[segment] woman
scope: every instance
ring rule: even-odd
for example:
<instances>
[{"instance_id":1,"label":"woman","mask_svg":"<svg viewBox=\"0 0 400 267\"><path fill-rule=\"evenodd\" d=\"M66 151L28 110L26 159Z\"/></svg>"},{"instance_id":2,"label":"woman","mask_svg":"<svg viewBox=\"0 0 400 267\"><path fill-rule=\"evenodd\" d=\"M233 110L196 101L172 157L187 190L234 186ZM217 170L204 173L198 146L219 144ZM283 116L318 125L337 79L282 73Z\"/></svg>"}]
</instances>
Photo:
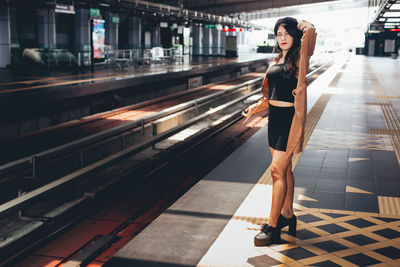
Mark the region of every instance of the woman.
<instances>
[{"instance_id":1,"label":"woman","mask_svg":"<svg viewBox=\"0 0 400 267\"><path fill-rule=\"evenodd\" d=\"M263 84L262 91L264 98L257 103L248 107L243 113L246 118L269 107L268 138L272 160L270 168L273 181L273 187L271 211L267 223L263 225L261 231L254 237L254 245L262 246L280 242L281 229L289 225L289 234L295 236L297 220L293 212L294 177L292 171L292 165L291 161L294 154L302 151L303 147L304 129L307 109L306 104L306 75L309 65L309 60L314 51L316 36L315 28L312 24L303 20L299 21L290 17L285 17L277 21L274 28L274 32L277 39L277 48L280 52L266 72Z\"/></svg>"}]
</instances>

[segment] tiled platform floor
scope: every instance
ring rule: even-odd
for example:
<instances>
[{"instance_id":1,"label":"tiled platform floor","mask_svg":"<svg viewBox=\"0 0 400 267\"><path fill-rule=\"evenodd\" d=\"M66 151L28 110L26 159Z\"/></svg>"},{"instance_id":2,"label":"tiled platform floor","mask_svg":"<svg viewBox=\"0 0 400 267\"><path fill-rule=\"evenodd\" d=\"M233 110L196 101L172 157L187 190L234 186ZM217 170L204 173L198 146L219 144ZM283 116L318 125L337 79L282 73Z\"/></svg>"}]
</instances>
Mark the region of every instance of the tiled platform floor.
<instances>
[{"instance_id":1,"label":"tiled platform floor","mask_svg":"<svg viewBox=\"0 0 400 267\"><path fill-rule=\"evenodd\" d=\"M352 55L348 61L332 68L334 73L329 79L326 75L327 84L313 83L309 88L309 109L323 97L329 95L320 111L322 113L309 138L303 156L294 158L295 172L295 212L299 220L296 238L290 236L283 230L282 243L266 247L254 247L253 238L269 213L272 185L269 169L263 173L259 173L260 165L268 166L271 159L269 154L264 155L266 148L266 126L261 130L202 180L111 259L106 266L128 266L139 262L143 266L343 266L400 266L400 171L398 153L396 156L396 129L386 128L397 124L387 124L392 120L398 120L399 114L395 106L399 92L393 89L398 83L397 76L400 71L400 61L387 58L370 58ZM386 112L388 108L398 113L389 119ZM377 104L383 97L390 98L389 104ZM378 134L370 129L380 129L382 133L393 134ZM378 66L385 66L385 74Z\"/></svg>"}]
</instances>

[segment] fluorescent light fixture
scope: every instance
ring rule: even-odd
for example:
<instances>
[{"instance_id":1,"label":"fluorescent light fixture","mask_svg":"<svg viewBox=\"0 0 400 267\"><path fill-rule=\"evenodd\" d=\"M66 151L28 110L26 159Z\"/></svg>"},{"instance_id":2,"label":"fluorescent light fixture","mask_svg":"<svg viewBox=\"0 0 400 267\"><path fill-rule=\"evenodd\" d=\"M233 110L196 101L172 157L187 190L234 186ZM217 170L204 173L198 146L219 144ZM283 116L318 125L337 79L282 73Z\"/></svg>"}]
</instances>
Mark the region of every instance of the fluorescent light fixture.
<instances>
[{"instance_id":1,"label":"fluorescent light fixture","mask_svg":"<svg viewBox=\"0 0 400 267\"><path fill-rule=\"evenodd\" d=\"M400 18L389 18L385 21L388 22L400 22Z\"/></svg>"},{"instance_id":2,"label":"fluorescent light fixture","mask_svg":"<svg viewBox=\"0 0 400 267\"><path fill-rule=\"evenodd\" d=\"M110 5L105 3L99 3L100 6L109 7L110 7Z\"/></svg>"},{"instance_id":3,"label":"fluorescent light fixture","mask_svg":"<svg viewBox=\"0 0 400 267\"><path fill-rule=\"evenodd\" d=\"M385 24L385 28L395 28L395 26L386 26Z\"/></svg>"},{"instance_id":4,"label":"fluorescent light fixture","mask_svg":"<svg viewBox=\"0 0 400 267\"><path fill-rule=\"evenodd\" d=\"M400 11L400 4L395 4L391 5L392 6L388 9L392 10L396 10L399 9Z\"/></svg>"},{"instance_id":5,"label":"fluorescent light fixture","mask_svg":"<svg viewBox=\"0 0 400 267\"><path fill-rule=\"evenodd\" d=\"M380 18L379 21L382 22L386 20L385 18Z\"/></svg>"},{"instance_id":6,"label":"fluorescent light fixture","mask_svg":"<svg viewBox=\"0 0 400 267\"><path fill-rule=\"evenodd\" d=\"M385 12L383 15L383 17L400 17L400 12Z\"/></svg>"}]
</instances>

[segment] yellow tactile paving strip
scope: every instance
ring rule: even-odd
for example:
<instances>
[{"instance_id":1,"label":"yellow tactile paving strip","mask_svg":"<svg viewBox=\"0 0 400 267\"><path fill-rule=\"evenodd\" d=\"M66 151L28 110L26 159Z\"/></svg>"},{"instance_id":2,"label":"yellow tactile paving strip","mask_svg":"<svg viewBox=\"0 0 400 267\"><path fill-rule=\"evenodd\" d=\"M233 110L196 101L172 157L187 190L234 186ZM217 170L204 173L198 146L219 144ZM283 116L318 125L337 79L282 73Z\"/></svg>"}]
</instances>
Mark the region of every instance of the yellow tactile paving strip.
<instances>
[{"instance_id":1,"label":"yellow tactile paving strip","mask_svg":"<svg viewBox=\"0 0 400 267\"><path fill-rule=\"evenodd\" d=\"M398 214L398 212L400 209L400 198L398 197L378 196L378 200L379 208L381 214Z\"/></svg>"},{"instance_id":2,"label":"yellow tactile paving strip","mask_svg":"<svg viewBox=\"0 0 400 267\"><path fill-rule=\"evenodd\" d=\"M388 129L382 129L374 128L370 128L370 131L369 129L370 134L385 135L400 135L400 130Z\"/></svg>"},{"instance_id":3,"label":"yellow tactile paving strip","mask_svg":"<svg viewBox=\"0 0 400 267\"><path fill-rule=\"evenodd\" d=\"M379 197L379 203L380 213L373 213L313 208L308 208L295 203L295 213L298 217L297 237L289 236L284 229L281 235L282 243L266 247L253 247L253 238L259 231L261 224L265 223L270 210L272 189L272 180L269 167L257 183L209 250L197 266L361 266L400 266L400 203L400 199L391 197ZM331 96L323 93L315 105L310 111L307 118L304 145L308 144L309 139ZM360 134L359 138L364 139L363 149L371 149L370 137L375 144L374 149L394 150L392 146L380 136L373 136L366 134ZM293 169L301 156L297 154L293 161ZM332 83L337 83L341 76L337 75ZM399 205L398 209L391 209Z\"/></svg>"},{"instance_id":4,"label":"yellow tactile paving strip","mask_svg":"<svg viewBox=\"0 0 400 267\"><path fill-rule=\"evenodd\" d=\"M336 87L343 73L342 71L339 71L331 82L330 81L329 87Z\"/></svg>"},{"instance_id":5,"label":"yellow tactile paving strip","mask_svg":"<svg viewBox=\"0 0 400 267\"><path fill-rule=\"evenodd\" d=\"M390 101L383 88L379 82L373 71L370 66L366 63L366 68L369 73L371 80L372 84L372 88L375 92L377 100L377 103L369 103L371 104L375 104L380 106L387 129L395 151L397 159L400 165L400 135L398 134L400 131L400 121L396 114ZM396 134L390 134L394 132Z\"/></svg>"},{"instance_id":6,"label":"yellow tactile paving strip","mask_svg":"<svg viewBox=\"0 0 400 267\"><path fill-rule=\"evenodd\" d=\"M349 132L335 131L335 134L333 136L331 131L320 129L316 129L317 134L312 137L314 138L307 143L308 148L320 149L329 148L349 148L356 149L375 150L394 151L393 146L389 136L385 135L381 133L369 133L371 134Z\"/></svg>"},{"instance_id":7,"label":"yellow tactile paving strip","mask_svg":"<svg viewBox=\"0 0 400 267\"><path fill-rule=\"evenodd\" d=\"M307 118L305 128L304 139L303 148L304 150L306 146L311 136L311 135L315 128L327 105L332 95L330 94L322 94L314 105L311 109L307 115ZM294 169L298 162L302 154L300 153L296 155L295 155L292 160L293 164L293 169ZM272 182L272 178L270 178L271 180Z\"/></svg>"}]
</instances>

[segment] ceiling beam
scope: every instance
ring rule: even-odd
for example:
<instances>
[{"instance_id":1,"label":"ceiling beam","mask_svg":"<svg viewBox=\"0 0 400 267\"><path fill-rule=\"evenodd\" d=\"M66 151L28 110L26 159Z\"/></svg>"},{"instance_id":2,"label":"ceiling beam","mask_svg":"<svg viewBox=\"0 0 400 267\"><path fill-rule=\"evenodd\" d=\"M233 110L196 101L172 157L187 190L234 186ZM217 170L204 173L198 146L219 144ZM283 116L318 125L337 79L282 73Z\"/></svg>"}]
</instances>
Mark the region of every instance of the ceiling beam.
<instances>
[{"instance_id":1,"label":"ceiling beam","mask_svg":"<svg viewBox=\"0 0 400 267\"><path fill-rule=\"evenodd\" d=\"M368 7L368 3L364 0L354 0L350 2L348 1L334 1L327 3L320 3L320 4L304 6L300 8L298 6L294 6L282 8L276 8L264 10L260 10L252 12L249 12L245 14L240 16L243 20L244 19L248 21L259 19L269 18L274 17L279 17L292 16L311 13L330 12L328 11L356 8L364 7Z\"/></svg>"},{"instance_id":2,"label":"ceiling beam","mask_svg":"<svg viewBox=\"0 0 400 267\"><path fill-rule=\"evenodd\" d=\"M244 12L249 12L274 8L278 8L291 6L317 3L335 1L333 0L198 0L194 1L190 0L184 1L185 8L196 10L213 14L224 15L228 14L232 14Z\"/></svg>"}]
</instances>

